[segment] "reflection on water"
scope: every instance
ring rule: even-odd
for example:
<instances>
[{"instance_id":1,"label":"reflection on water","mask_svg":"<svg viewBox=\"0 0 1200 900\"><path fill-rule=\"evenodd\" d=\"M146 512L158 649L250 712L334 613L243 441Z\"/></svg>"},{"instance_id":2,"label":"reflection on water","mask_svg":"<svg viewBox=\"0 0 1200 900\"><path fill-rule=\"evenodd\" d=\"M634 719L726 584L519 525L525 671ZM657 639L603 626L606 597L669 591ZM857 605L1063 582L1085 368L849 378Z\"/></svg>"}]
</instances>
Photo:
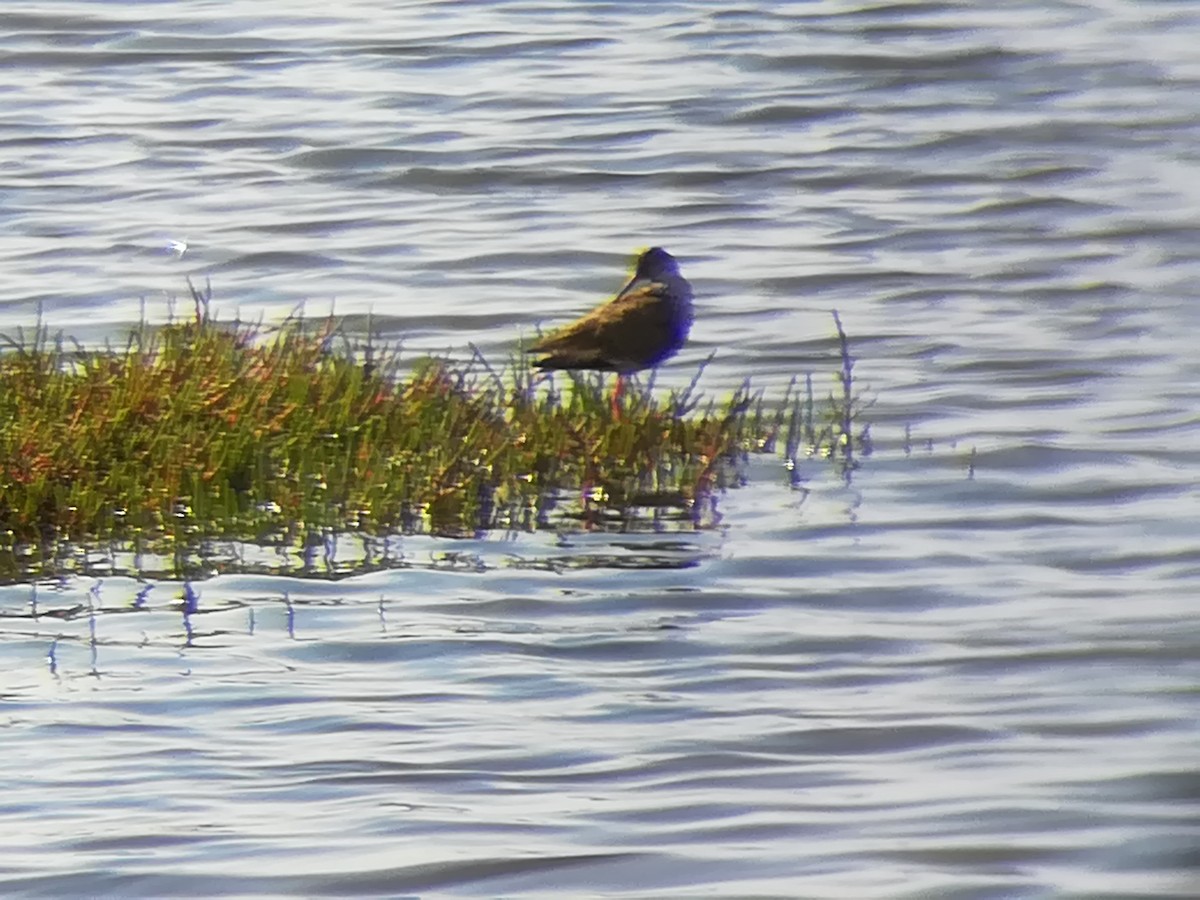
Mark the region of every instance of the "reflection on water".
<instances>
[{"instance_id":1,"label":"reflection on water","mask_svg":"<svg viewBox=\"0 0 1200 900\"><path fill-rule=\"evenodd\" d=\"M103 546L61 544L53 553L14 555L4 561L5 579L16 588L29 583L69 583L76 579L134 578L141 581L168 580L199 581L226 574L278 575L329 581L394 570L462 568L482 573L500 567L516 567L554 572L590 568L653 569L696 565L710 553L704 548L720 537L715 518L702 521L689 511L669 515L632 508L612 513L607 523L594 516L570 523L571 530L549 530L542 534L517 531L480 531L474 539L437 537L419 533L382 535L342 534L330 531L312 535L299 546L290 541L264 545L230 540L207 540L171 551L169 542L143 546L115 541ZM710 498L707 509L715 515L715 499Z\"/></svg>"},{"instance_id":2,"label":"reflection on water","mask_svg":"<svg viewBox=\"0 0 1200 900\"><path fill-rule=\"evenodd\" d=\"M6 740L0 804L8 843L0 881L5 896L352 895L850 897L1194 897L1198 632L1189 605L1200 577L1196 529L1200 365L1194 352L1200 14L1189 4L766 4L348 4L320 10L260 3L67 4L6 10L0 132L0 332L44 319L92 346L116 339L143 314L162 322L185 274L210 276L225 317L337 312L403 341L407 353L504 359L521 336L583 312L608 293L612 270L640 245L669 245L695 286L697 314L690 345L658 374L658 389L682 388L711 351L701 390L724 394L750 376L771 395L810 370L818 393L838 390L828 310L837 308L856 346L858 382L872 394L872 454L847 482L820 460L799 459L797 489L773 461L750 461L745 486L719 496L719 519L698 530L669 509L631 533L602 528L451 540L412 534L378 543L316 540L301 555L214 544L183 580L166 579L173 557L74 559L60 579L0 586L0 721Z\"/></svg>"}]
</instances>

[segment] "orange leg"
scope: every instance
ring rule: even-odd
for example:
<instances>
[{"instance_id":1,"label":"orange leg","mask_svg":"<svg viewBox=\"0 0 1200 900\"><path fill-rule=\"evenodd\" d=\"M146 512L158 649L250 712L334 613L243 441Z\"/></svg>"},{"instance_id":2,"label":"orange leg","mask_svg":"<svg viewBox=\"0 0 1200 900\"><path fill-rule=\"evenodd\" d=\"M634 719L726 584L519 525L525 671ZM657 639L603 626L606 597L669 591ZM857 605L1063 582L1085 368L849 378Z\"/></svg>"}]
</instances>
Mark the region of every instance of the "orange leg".
<instances>
[{"instance_id":1,"label":"orange leg","mask_svg":"<svg viewBox=\"0 0 1200 900\"><path fill-rule=\"evenodd\" d=\"M618 421L621 417L620 413L621 409L620 401L624 393L624 384L623 375L618 372L611 397L610 407L613 419Z\"/></svg>"}]
</instances>

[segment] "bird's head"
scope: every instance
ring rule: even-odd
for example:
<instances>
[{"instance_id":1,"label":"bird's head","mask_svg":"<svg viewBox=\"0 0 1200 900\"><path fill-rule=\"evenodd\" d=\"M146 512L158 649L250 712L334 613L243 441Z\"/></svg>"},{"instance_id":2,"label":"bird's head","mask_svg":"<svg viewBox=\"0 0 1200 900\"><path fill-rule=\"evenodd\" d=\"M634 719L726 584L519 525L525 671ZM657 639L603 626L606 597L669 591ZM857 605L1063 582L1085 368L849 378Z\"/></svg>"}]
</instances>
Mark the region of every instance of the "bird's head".
<instances>
[{"instance_id":1,"label":"bird's head","mask_svg":"<svg viewBox=\"0 0 1200 900\"><path fill-rule=\"evenodd\" d=\"M676 260L666 251L660 247L651 247L640 254L637 261L635 278L653 281L663 281L672 276L678 276L679 270Z\"/></svg>"}]
</instances>

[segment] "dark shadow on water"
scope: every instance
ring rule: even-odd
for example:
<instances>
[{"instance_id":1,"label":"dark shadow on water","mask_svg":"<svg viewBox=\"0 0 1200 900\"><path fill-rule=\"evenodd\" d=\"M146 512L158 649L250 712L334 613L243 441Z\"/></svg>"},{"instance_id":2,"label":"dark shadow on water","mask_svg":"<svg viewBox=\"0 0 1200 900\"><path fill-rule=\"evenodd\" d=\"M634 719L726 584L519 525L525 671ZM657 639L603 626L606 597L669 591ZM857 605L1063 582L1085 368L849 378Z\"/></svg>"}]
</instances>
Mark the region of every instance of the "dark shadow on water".
<instances>
[{"instance_id":1,"label":"dark shadow on water","mask_svg":"<svg viewBox=\"0 0 1200 900\"><path fill-rule=\"evenodd\" d=\"M140 542L122 540L90 544L59 542L38 547L0 548L0 584L53 583L75 578L129 577L142 580L201 581L220 575L272 575L332 582L381 571L415 569L484 573L502 567L556 572L586 569L653 570L691 568L711 553L711 539L697 540L698 536L720 537L721 520L715 496L692 502L666 495L638 497L640 505L618 508L587 498L576 498L558 507L553 499L520 527L481 529L469 534L440 533L415 516L404 531L381 535L321 530L256 543L215 537L198 537L187 544L164 539ZM71 616L70 611L46 612L40 614Z\"/></svg>"}]
</instances>

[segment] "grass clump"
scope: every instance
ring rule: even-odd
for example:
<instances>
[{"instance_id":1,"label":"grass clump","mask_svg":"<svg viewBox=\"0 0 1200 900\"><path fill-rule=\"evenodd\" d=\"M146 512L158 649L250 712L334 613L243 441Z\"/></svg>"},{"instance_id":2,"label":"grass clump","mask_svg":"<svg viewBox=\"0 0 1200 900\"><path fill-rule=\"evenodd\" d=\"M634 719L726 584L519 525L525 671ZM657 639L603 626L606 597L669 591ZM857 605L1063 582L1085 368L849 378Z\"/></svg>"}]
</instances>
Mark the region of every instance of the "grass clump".
<instances>
[{"instance_id":1,"label":"grass clump","mask_svg":"<svg viewBox=\"0 0 1200 900\"><path fill-rule=\"evenodd\" d=\"M769 405L746 384L724 402L698 406L694 385L656 400L648 383L627 393L617 415L599 375L549 378L518 362L503 376L478 357L464 367L427 359L403 375L394 349L352 347L333 321L290 321L278 330L215 321L208 313L209 295L193 291L197 316L187 323L136 329L124 346L85 352L38 328L32 338L13 341L0 359L0 550L53 541L138 540L184 542L221 538L270 543L301 540L315 531L476 533L493 527L532 528L547 525L563 498L577 516L652 504L686 509L738 478L736 461L753 450L773 450L782 436L787 457L818 452L853 467L859 402L852 391L850 350L842 334L843 390L816 404L811 393L790 390L781 403Z\"/></svg>"}]
</instances>

